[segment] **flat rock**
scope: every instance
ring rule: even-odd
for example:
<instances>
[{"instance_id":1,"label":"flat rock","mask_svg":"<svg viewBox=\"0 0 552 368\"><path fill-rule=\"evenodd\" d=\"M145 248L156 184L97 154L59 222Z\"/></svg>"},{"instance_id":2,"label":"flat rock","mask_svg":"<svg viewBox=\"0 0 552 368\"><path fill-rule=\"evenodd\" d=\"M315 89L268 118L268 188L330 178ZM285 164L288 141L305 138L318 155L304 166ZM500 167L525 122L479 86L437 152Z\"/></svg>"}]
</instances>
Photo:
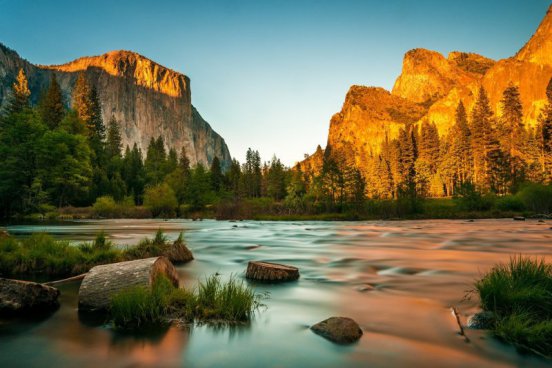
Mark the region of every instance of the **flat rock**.
<instances>
[{"instance_id":1,"label":"flat rock","mask_svg":"<svg viewBox=\"0 0 552 368\"><path fill-rule=\"evenodd\" d=\"M42 312L54 309L59 306L58 297L60 293L59 290L53 287L33 282L0 278L0 315L13 315L31 312Z\"/></svg>"},{"instance_id":2,"label":"flat rock","mask_svg":"<svg viewBox=\"0 0 552 368\"><path fill-rule=\"evenodd\" d=\"M495 320L495 316L493 312L487 311L481 311L469 317L467 323L467 327L471 329L490 329L494 326Z\"/></svg>"},{"instance_id":3,"label":"flat rock","mask_svg":"<svg viewBox=\"0 0 552 368\"><path fill-rule=\"evenodd\" d=\"M513 220L518 221L524 221L526 220L525 217L521 216L517 216L513 217Z\"/></svg>"},{"instance_id":4,"label":"flat rock","mask_svg":"<svg viewBox=\"0 0 552 368\"><path fill-rule=\"evenodd\" d=\"M246 278L260 281L275 282L280 282L297 280L299 277L299 272L298 268L291 266L267 262L249 261L246 273Z\"/></svg>"},{"instance_id":5,"label":"flat rock","mask_svg":"<svg viewBox=\"0 0 552 368\"><path fill-rule=\"evenodd\" d=\"M349 344L354 342L361 338L363 332L359 325L352 319L347 317L331 317L314 325L310 329L315 333L333 342L340 344Z\"/></svg>"}]
</instances>

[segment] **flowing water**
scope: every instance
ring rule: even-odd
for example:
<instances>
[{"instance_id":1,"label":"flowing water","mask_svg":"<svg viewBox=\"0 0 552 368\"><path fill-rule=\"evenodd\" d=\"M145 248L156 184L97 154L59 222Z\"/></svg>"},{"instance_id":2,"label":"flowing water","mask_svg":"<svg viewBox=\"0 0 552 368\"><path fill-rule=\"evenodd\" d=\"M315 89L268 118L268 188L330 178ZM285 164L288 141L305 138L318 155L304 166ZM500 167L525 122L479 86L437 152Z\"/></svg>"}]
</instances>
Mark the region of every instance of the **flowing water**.
<instances>
[{"instance_id":1,"label":"flowing water","mask_svg":"<svg viewBox=\"0 0 552 368\"><path fill-rule=\"evenodd\" d=\"M39 231L48 232L61 239L87 240L103 229L116 244L132 244L162 228L172 239L184 230L186 242L197 260L177 268L183 285L193 286L198 279L217 272L226 278L233 274L243 277L248 260L262 260L299 266L301 277L298 281L279 285L251 284L259 292L268 291L267 308L260 311L249 325L217 328L211 326L171 327L152 335L123 335L116 333L107 325L98 325L79 320L77 309L78 282L61 287L61 308L50 316L36 321L9 320L0 322L0 367L35 366L101 367L174 366L199 367L391 367L419 366L446 367L506 367L549 366L545 360L523 354L480 331L467 330L470 343L457 334L458 327L449 307L457 306L463 320L477 309L477 296L466 299L474 280L497 262L506 261L514 254L549 255L552 250L552 222L496 220L459 221L455 220L347 222L228 222L206 221L107 220L75 222L49 226L8 226L8 231L20 237ZM358 343L347 346L336 345L312 333L308 326L331 316L347 316L357 320L365 334Z\"/></svg>"}]
</instances>

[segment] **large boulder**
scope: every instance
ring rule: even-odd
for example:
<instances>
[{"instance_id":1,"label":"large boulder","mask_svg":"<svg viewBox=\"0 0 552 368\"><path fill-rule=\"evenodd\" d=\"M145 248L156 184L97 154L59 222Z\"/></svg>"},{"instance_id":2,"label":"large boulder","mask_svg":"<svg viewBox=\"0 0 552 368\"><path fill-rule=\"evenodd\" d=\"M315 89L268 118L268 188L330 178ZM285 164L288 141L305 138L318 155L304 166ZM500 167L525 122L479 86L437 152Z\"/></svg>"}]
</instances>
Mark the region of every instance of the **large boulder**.
<instances>
[{"instance_id":1,"label":"large boulder","mask_svg":"<svg viewBox=\"0 0 552 368\"><path fill-rule=\"evenodd\" d=\"M102 265L94 267L87 273L82 282L79 291L79 299L78 303L80 311L97 312L105 311L109 309L112 297L116 294L126 289L136 286L141 286L150 288L157 277L164 276L177 288L179 284L177 272L172 263L165 257L154 257L144 259Z\"/></svg>"},{"instance_id":2,"label":"large boulder","mask_svg":"<svg viewBox=\"0 0 552 368\"><path fill-rule=\"evenodd\" d=\"M246 273L246 278L260 281L271 282L280 282L297 280L299 277L299 272L298 268L286 265L266 262L249 261Z\"/></svg>"},{"instance_id":3,"label":"large boulder","mask_svg":"<svg viewBox=\"0 0 552 368\"><path fill-rule=\"evenodd\" d=\"M58 297L60 293L58 289L38 283L32 282L0 278L0 315L11 315L22 314L32 312L44 312L52 310L59 306Z\"/></svg>"},{"instance_id":4,"label":"large boulder","mask_svg":"<svg viewBox=\"0 0 552 368\"><path fill-rule=\"evenodd\" d=\"M359 325L355 321L350 318L344 317L331 317L312 326L311 330L315 333L333 342L340 344L349 344L354 342L361 338L363 332Z\"/></svg>"}]
</instances>

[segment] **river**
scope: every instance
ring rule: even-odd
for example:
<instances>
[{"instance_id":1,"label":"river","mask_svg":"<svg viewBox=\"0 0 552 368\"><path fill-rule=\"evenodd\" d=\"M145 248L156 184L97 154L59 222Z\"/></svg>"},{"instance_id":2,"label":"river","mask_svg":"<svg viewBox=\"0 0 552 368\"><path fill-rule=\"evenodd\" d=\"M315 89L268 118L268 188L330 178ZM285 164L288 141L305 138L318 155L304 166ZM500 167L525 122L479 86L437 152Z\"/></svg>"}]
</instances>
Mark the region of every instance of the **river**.
<instances>
[{"instance_id":1,"label":"river","mask_svg":"<svg viewBox=\"0 0 552 368\"><path fill-rule=\"evenodd\" d=\"M80 320L77 311L78 282L61 286L60 309L47 318L38 321L0 320L0 367L54 366L65 367L275 367L503 367L549 366L546 361L523 354L480 331L467 330L470 343L457 334L458 328L449 308L456 305L463 321L477 309L477 296L468 294L474 281L497 262L507 262L510 256L521 253L536 256L547 256L552 252L552 222L502 220L449 220L342 222L303 222L115 220L70 222L54 225L27 225L7 226L8 231L17 236L27 236L33 232L49 232L59 239L90 240L103 229L116 244L133 244L161 228L173 239L183 230L186 242L196 259L190 263L177 267L182 285L193 286L197 280L217 272L225 278L235 275L243 277L249 260L262 260L293 265L300 269L301 277L297 282L275 285L251 283L256 290L270 293L270 297L249 325L217 328L210 326L172 327L152 335L127 335L116 333L107 325L99 325ZM336 345L312 333L307 327L331 316L346 316L355 319L365 332L359 342L349 346Z\"/></svg>"}]
</instances>

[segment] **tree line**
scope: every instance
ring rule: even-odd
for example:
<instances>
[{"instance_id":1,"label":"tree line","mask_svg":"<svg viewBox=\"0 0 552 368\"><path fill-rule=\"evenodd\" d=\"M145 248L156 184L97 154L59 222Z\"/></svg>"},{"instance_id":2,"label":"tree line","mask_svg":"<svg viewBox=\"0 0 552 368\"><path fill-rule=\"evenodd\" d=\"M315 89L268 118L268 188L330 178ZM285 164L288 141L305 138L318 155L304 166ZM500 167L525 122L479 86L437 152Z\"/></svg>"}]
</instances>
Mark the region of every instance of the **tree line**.
<instances>
[{"instance_id":1,"label":"tree line","mask_svg":"<svg viewBox=\"0 0 552 368\"><path fill-rule=\"evenodd\" d=\"M11 96L0 117L0 197L1 215L44 213L63 206L106 208L119 204L147 207L153 216L181 216L213 207L226 211L232 217L243 203L255 205L262 204L264 210L276 203L280 213L313 213L359 211L366 206L367 199L413 199L431 197L460 196L470 193L503 195L516 192L526 182L550 183L552 179L552 79L547 88L547 102L535 128L525 125L518 87L511 85L504 91L499 116L493 113L485 90L481 87L473 108L468 114L462 101L458 104L454 123L447 136L439 136L436 126L429 122L405 125L395 139L386 139L379 153L362 158L356 157L350 147L335 149L329 145L324 151L319 147L316 154L321 159L316 165L303 162L292 168L285 167L277 157L263 163L258 151L249 148L243 164L234 159L228 169L223 171L220 159L214 156L209 167L199 164L192 166L184 148L179 152L165 146L162 137L152 138L145 153L136 145L123 147L119 123L113 116L105 125L97 90L86 78L84 73L79 74L72 92L70 109L64 102L62 92L54 74L35 106L31 105L27 79L21 69L13 86Z\"/></svg>"}]
</instances>

